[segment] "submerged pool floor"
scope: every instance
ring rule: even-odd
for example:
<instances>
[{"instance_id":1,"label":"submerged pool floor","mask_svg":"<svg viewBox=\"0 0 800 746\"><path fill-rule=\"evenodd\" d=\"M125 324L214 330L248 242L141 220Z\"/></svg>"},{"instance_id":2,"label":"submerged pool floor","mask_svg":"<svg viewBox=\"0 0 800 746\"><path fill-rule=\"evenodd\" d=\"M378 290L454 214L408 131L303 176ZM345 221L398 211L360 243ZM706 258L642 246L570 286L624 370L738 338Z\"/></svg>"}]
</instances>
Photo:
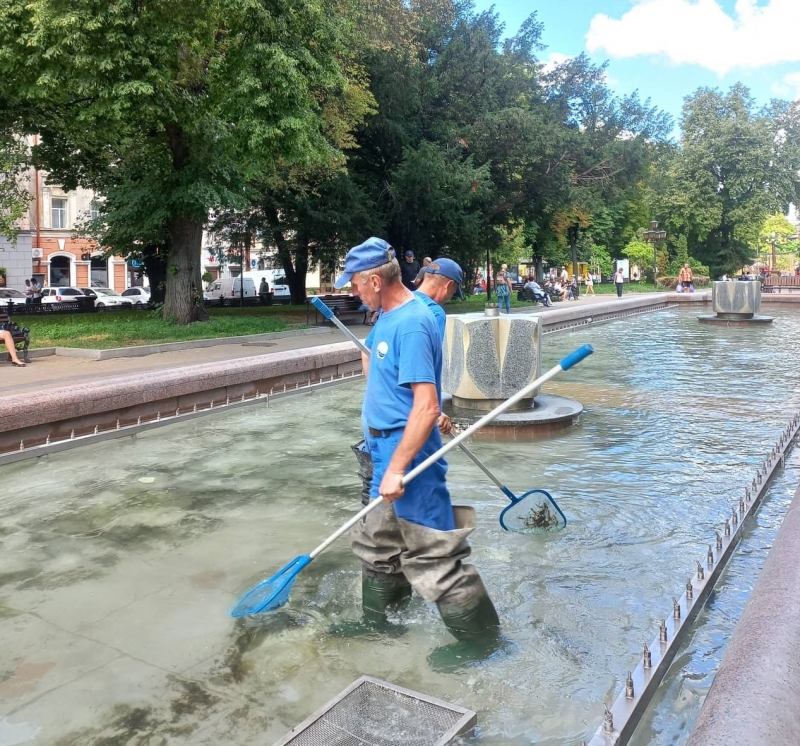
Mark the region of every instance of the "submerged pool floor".
<instances>
[{"instance_id":1,"label":"submerged pool floor","mask_svg":"<svg viewBox=\"0 0 800 746\"><path fill-rule=\"evenodd\" d=\"M470 744L575 744L590 736L644 640L649 640L717 526L800 401L797 367L800 315L781 311L772 329L701 328L691 313L671 311L543 338L544 369L583 342L594 343L597 354L546 387L549 392L575 397L587 407L579 425L549 440L528 444L475 443L475 451L516 493L539 486L549 489L569 518L566 531L545 538L505 534L496 519L507 501L469 461L453 453L449 478L455 502L474 505L480 517L472 554L499 609L508 645L487 663L454 673L434 673L425 660L433 648L450 640L435 612L418 599L396 620L407 629L403 636L342 640L327 633L332 622L358 616L360 568L342 540L301 573L288 605L257 625L232 620L228 613L241 591L320 542L359 508L356 466L349 447L358 437L361 384L353 383L261 407L207 418L3 468L0 510L0 746L21 743L104 746L143 744L270 744L363 673L479 711L479 729ZM678 743L674 718L653 716L653 743ZM794 466L771 500L787 502ZM755 530L752 549L762 557L769 547ZM762 353L779 342L789 351L780 357ZM736 590L746 596L749 581L742 579Z\"/></svg>"}]
</instances>

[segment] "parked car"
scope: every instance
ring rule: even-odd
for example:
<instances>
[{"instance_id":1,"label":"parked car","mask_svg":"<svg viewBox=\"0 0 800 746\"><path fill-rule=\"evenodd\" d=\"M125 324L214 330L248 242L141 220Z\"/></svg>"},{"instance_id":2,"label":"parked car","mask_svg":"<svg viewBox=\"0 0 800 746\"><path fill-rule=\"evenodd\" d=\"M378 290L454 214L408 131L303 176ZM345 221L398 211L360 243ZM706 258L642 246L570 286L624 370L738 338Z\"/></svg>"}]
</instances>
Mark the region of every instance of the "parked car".
<instances>
[{"instance_id":1,"label":"parked car","mask_svg":"<svg viewBox=\"0 0 800 746\"><path fill-rule=\"evenodd\" d=\"M77 300L80 298L85 297L83 292L80 288L66 286L68 287L46 287L41 289L41 301L43 304L64 302Z\"/></svg>"},{"instance_id":2,"label":"parked car","mask_svg":"<svg viewBox=\"0 0 800 746\"><path fill-rule=\"evenodd\" d=\"M91 288L81 288L84 295L94 298L94 305L96 309L102 309L108 307L124 307L129 309L133 307L133 301L129 298L124 298L113 289L100 287L95 287Z\"/></svg>"},{"instance_id":3,"label":"parked car","mask_svg":"<svg viewBox=\"0 0 800 746\"><path fill-rule=\"evenodd\" d=\"M26 295L18 290L7 288L0 288L0 306L8 306L9 304L20 305L24 305L26 302Z\"/></svg>"},{"instance_id":4,"label":"parked car","mask_svg":"<svg viewBox=\"0 0 800 746\"><path fill-rule=\"evenodd\" d=\"M132 287L120 293L122 297L130 299L135 307L141 307L148 304L151 298L151 293L149 288L141 287Z\"/></svg>"}]
</instances>

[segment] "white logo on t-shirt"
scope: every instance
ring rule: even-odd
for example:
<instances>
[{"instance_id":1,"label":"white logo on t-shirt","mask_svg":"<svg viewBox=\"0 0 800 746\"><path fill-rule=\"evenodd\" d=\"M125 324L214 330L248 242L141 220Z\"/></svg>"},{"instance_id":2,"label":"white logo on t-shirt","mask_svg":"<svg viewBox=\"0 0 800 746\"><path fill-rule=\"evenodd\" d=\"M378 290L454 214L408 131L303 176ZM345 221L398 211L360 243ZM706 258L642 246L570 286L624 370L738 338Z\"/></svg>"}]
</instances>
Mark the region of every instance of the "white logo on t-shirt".
<instances>
[{"instance_id":1,"label":"white logo on t-shirt","mask_svg":"<svg viewBox=\"0 0 800 746\"><path fill-rule=\"evenodd\" d=\"M384 359L389 350L389 344L385 341L381 341L376 348L376 354L379 359Z\"/></svg>"}]
</instances>

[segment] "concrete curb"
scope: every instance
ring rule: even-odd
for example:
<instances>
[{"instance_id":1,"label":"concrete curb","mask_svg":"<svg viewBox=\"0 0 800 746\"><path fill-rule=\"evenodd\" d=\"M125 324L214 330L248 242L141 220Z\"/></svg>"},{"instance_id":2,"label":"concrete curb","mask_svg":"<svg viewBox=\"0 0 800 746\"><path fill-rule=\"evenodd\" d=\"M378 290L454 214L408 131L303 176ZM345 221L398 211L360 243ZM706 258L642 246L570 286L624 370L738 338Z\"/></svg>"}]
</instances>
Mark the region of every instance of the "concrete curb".
<instances>
[{"instance_id":1,"label":"concrete curb","mask_svg":"<svg viewBox=\"0 0 800 746\"><path fill-rule=\"evenodd\" d=\"M689 740L687 746L718 746L722 744L736 744L740 746L774 746L800 743L800 590L800 487L796 493L741 617L729 642L721 664Z\"/></svg>"},{"instance_id":2,"label":"concrete curb","mask_svg":"<svg viewBox=\"0 0 800 746\"><path fill-rule=\"evenodd\" d=\"M262 386L269 392L270 381L306 380L310 371L321 371L355 363L360 367L360 352L349 341L301 349L149 372L78 384L27 394L23 402L15 395L0 397L0 433L77 419L102 412L126 410L161 401L177 401L179 406L192 405L195 396L211 390L227 389L235 396L250 395Z\"/></svg>"}]
</instances>

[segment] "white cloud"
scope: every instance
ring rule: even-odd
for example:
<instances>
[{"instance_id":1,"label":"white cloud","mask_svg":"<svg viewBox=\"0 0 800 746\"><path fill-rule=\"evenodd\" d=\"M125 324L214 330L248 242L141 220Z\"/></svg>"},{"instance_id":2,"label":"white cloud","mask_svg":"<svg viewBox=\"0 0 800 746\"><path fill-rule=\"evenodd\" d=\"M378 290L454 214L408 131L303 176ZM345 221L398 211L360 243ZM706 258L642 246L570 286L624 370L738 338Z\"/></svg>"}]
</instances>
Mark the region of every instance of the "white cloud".
<instances>
[{"instance_id":1,"label":"white cloud","mask_svg":"<svg viewBox=\"0 0 800 746\"><path fill-rule=\"evenodd\" d=\"M772 92L777 96L794 100L800 99L800 72L795 72L787 75L781 80L772 84L771 88Z\"/></svg>"},{"instance_id":2,"label":"white cloud","mask_svg":"<svg viewBox=\"0 0 800 746\"><path fill-rule=\"evenodd\" d=\"M630 10L617 20L600 13L592 19L586 38L587 49L592 52L603 52L614 58L626 58L650 55L664 55L674 64L695 64L723 75L736 68L755 68L774 64L800 61L800 45L797 41L797 30L800 26L800 0L772 0L760 7L757 0L737 0L733 17L727 14L717 0L639 0Z\"/></svg>"},{"instance_id":3,"label":"white cloud","mask_svg":"<svg viewBox=\"0 0 800 746\"><path fill-rule=\"evenodd\" d=\"M569 60L571 56L556 52L551 52L546 60L540 63L542 72L546 74L552 71L556 66L560 65Z\"/></svg>"}]
</instances>

